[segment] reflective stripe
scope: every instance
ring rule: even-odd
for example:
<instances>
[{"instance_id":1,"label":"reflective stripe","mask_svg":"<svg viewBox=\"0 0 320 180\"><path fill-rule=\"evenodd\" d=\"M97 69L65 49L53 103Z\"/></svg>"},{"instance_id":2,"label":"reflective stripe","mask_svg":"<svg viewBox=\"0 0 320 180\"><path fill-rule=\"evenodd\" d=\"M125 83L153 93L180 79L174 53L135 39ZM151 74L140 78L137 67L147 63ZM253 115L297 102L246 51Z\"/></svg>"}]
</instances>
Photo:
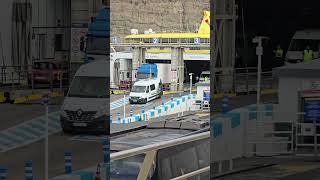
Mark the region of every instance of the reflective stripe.
<instances>
[{"instance_id":1,"label":"reflective stripe","mask_svg":"<svg viewBox=\"0 0 320 180\"><path fill-rule=\"evenodd\" d=\"M311 50L304 50L304 54L303 52L304 57L303 55L304 61L309 61L313 59L313 51Z\"/></svg>"},{"instance_id":2,"label":"reflective stripe","mask_svg":"<svg viewBox=\"0 0 320 180\"><path fill-rule=\"evenodd\" d=\"M32 167L25 167L25 170L28 171L32 171Z\"/></svg>"},{"instance_id":3,"label":"reflective stripe","mask_svg":"<svg viewBox=\"0 0 320 180\"><path fill-rule=\"evenodd\" d=\"M65 166L69 166L69 167L73 164L71 162L67 162L66 161Z\"/></svg>"},{"instance_id":4,"label":"reflective stripe","mask_svg":"<svg viewBox=\"0 0 320 180\"><path fill-rule=\"evenodd\" d=\"M277 49L276 52L276 57L278 57L282 58L283 56L283 50L281 49Z\"/></svg>"}]
</instances>

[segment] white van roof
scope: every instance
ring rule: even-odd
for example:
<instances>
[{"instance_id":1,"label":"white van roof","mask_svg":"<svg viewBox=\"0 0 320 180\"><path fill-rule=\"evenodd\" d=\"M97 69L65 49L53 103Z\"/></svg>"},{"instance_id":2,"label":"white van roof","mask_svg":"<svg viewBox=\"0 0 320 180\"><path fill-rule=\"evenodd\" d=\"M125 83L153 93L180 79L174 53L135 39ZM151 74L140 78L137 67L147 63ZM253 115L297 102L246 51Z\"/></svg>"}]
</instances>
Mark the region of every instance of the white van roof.
<instances>
[{"instance_id":1,"label":"white van roof","mask_svg":"<svg viewBox=\"0 0 320 180\"><path fill-rule=\"evenodd\" d=\"M210 74L210 71L202 71L201 74Z\"/></svg>"},{"instance_id":2,"label":"white van roof","mask_svg":"<svg viewBox=\"0 0 320 180\"><path fill-rule=\"evenodd\" d=\"M75 75L76 76L81 76L98 77L109 77L110 66L109 61L97 61L82 65L77 71Z\"/></svg>"},{"instance_id":3,"label":"white van roof","mask_svg":"<svg viewBox=\"0 0 320 180\"><path fill-rule=\"evenodd\" d=\"M134 86L148 86L154 84L159 83L159 81L154 79L147 79L145 80L140 80L134 83Z\"/></svg>"},{"instance_id":4,"label":"white van roof","mask_svg":"<svg viewBox=\"0 0 320 180\"><path fill-rule=\"evenodd\" d=\"M293 39L307 39L320 40L320 29L308 29L310 30L306 30L296 31L296 32L293 37Z\"/></svg>"}]
</instances>

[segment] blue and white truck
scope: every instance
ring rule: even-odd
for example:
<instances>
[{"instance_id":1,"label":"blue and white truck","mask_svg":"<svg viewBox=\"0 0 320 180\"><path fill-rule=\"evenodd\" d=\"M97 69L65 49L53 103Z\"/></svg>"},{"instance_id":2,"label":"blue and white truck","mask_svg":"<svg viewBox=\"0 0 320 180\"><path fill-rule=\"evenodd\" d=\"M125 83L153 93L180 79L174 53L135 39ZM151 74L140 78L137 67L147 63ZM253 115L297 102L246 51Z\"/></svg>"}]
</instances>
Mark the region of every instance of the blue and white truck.
<instances>
[{"instance_id":1,"label":"blue and white truck","mask_svg":"<svg viewBox=\"0 0 320 180\"><path fill-rule=\"evenodd\" d=\"M109 11L110 9L106 7L102 7L99 11L96 17L91 17L91 22L88 27L88 32L86 38L85 59L85 63L91 62L97 60L108 60L110 56L110 15Z\"/></svg>"}]
</instances>

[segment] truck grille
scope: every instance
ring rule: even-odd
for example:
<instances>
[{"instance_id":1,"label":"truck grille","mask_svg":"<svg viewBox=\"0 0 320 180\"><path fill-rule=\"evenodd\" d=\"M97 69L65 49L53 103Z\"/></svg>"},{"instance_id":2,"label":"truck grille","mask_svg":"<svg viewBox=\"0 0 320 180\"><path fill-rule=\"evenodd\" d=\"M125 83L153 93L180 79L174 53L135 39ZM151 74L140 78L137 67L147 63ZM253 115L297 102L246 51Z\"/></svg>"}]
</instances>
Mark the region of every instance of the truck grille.
<instances>
[{"instance_id":1,"label":"truck grille","mask_svg":"<svg viewBox=\"0 0 320 180\"><path fill-rule=\"evenodd\" d=\"M129 97L133 100L139 100L141 98L139 97Z\"/></svg>"},{"instance_id":2,"label":"truck grille","mask_svg":"<svg viewBox=\"0 0 320 180\"><path fill-rule=\"evenodd\" d=\"M80 116L76 113L79 111L64 111L66 112L69 119L73 121L91 121L93 120L96 113L96 111L83 111L81 115Z\"/></svg>"}]
</instances>

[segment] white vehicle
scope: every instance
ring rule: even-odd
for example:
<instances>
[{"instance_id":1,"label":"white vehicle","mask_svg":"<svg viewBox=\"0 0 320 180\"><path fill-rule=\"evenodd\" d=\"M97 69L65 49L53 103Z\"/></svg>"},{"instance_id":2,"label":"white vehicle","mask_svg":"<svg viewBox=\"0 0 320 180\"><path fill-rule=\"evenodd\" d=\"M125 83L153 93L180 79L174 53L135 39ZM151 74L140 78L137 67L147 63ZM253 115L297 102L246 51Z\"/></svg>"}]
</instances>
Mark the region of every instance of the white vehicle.
<instances>
[{"instance_id":1,"label":"white vehicle","mask_svg":"<svg viewBox=\"0 0 320 180\"><path fill-rule=\"evenodd\" d=\"M171 78L169 74L171 73L171 64L167 64L161 63L163 64L159 63L156 63L158 70L158 78L161 79L162 84L167 84L171 83Z\"/></svg>"},{"instance_id":2,"label":"white vehicle","mask_svg":"<svg viewBox=\"0 0 320 180\"><path fill-rule=\"evenodd\" d=\"M210 71L203 71L200 76L199 81L199 82L203 82L207 80L208 82L210 79Z\"/></svg>"},{"instance_id":3,"label":"white vehicle","mask_svg":"<svg viewBox=\"0 0 320 180\"><path fill-rule=\"evenodd\" d=\"M129 95L130 96L129 99L130 104L137 103L146 103L150 101L161 97L163 93L162 90L162 85L159 79L145 79L147 80L142 80L135 82L133 86Z\"/></svg>"},{"instance_id":4,"label":"white vehicle","mask_svg":"<svg viewBox=\"0 0 320 180\"><path fill-rule=\"evenodd\" d=\"M81 66L76 73L73 79L70 87L63 103L60 116L61 124L62 128L64 132L74 132L72 131L80 132L82 131L87 132L93 131L96 132L105 132L109 133L109 118L107 113L109 109L108 99L109 97L109 92L107 92L107 86L109 79L109 61L96 61Z\"/></svg>"},{"instance_id":5,"label":"white vehicle","mask_svg":"<svg viewBox=\"0 0 320 180\"><path fill-rule=\"evenodd\" d=\"M312 51L313 49L314 54L314 58L317 58L319 53L320 43L320 29L318 30L304 30L295 32L294 36L293 36L285 58L286 62L291 63L303 62L303 52L308 45Z\"/></svg>"}]
</instances>

